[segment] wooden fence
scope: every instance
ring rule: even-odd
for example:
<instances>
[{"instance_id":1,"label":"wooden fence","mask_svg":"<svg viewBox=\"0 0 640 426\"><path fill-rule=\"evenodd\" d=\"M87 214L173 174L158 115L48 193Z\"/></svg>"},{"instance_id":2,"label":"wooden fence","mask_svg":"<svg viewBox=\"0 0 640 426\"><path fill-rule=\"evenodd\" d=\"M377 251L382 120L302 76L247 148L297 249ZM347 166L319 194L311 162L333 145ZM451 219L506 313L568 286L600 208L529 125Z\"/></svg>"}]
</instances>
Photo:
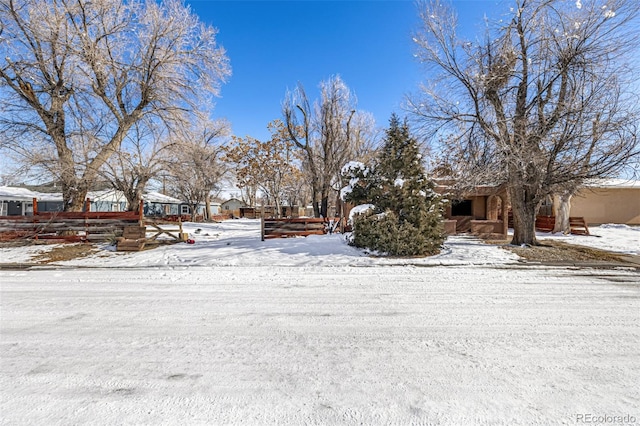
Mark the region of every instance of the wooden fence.
<instances>
[{"instance_id":1,"label":"wooden fence","mask_svg":"<svg viewBox=\"0 0 640 426\"><path fill-rule=\"evenodd\" d=\"M54 212L40 213L34 212L33 216L8 216L0 217L0 240L27 239L52 239L70 241L107 241L122 235L124 227L139 223L143 220L142 215L137 212Z\"/></svg>"},{"instance_id":2,"label":"wooden fence","mask_svg":"<svg viewBox=\"0 0 640 426\"><path fill-rule=\"evenodd\" d=\"M278 219L269 218L265 220L264 216L261 220L261 240L276 238L315 235L321 235L326 234L328 221L323 218L300 218Z\"/></svg>"},{"instance_id":3,"label":"wooden fence","mask_svg":"<svg viewBox=\"0 0 640 426\"><path fill-rule=\"evenodd\" d=\"M587 223L583 217L569 217L570 231L572 234L583 235L590 235ZM540 216L540 215L536 217L536 230L543 232L552 232L555 226L555 216Z\"/></svg>"},{"instance_id":4,"label":"wooden fence","mask_svg":"<svg viewBox=\"0 0 640 426\"><path fill-rule=\"evenodd\" d=\"M0 241L4 241L20 239L49 240L72 242L89 242L116 241L121 248L127 250L142 249L146 243L156 242L161 236L168 240L181 241L186 240L186 235L182 229L182 217L177 217L175 222L169 222L163 219L145 218L143 214L143 205L141 201L138 211L112 212L94 212L88 211L88 204L85 212L39 212L35 207L33 214L29 216L6 216L0 217Z\"/></svg>"},{"instance_id":5,"label":"wooden fence","mask_svg":"<svg viewBox=\"0 0 640 426\"><path fill-rule=\"evenodd\" d=\"M0 241L20 239L51 240L74 242L109 241L122 236L124 228L131 225L142 226L144 221L142 200L137 211L113 212L90 212L91 201L87 198L83 212L39 212L37 199L33 198L33 213L28 216L0 216Z\"/></svg>"},{"instance_id":6,"label":"wooden fence","mask_svg":"<svg viewBox=\"0 0 640 426\"><path fill-rule=\"evenodd\" d=\"M188 236L183 230L181 221L168 223L164 222L161 223L156 220L144 219L144 226L137 225L133 226L124 226L122 236L116 237L117 244L116 246L118 251L141 251L146 245L153 244L160 244L159 237L166 237L163 239L172 242L180 242L187 241Z\"/></svg>"}]
</instances>

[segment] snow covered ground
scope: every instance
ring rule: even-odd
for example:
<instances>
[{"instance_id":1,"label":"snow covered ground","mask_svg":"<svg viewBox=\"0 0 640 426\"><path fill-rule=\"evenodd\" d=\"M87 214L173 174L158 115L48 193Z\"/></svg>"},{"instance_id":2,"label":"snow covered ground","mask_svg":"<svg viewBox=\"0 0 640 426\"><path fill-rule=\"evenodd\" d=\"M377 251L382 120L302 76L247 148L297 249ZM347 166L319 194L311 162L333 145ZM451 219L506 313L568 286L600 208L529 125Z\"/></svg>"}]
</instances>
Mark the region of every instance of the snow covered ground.
<instances>
[{"instance_id":1,"label":"snow covered ground","mask_svg":"<svg viewBox=\"0 0 640 426\"><path fill-rule=\"evenodd\" d=\"M197 242L193 245L181 244L160 247L156 249L142 252L115 252L113 247L104 246L96 254L86 258L57 263L66 266L101 267L230 266L342 266L407 265L497 265L517 262L519 256L494 246L488 246L477 239L465 236L456 236L448 238L440 255L425 258L405 259L376 258L369 256L363 251L347 245L343 235L339 234L290 239L260 240L260 225L258 220L240 219L211 224L186 223L183 228ZM631 227L624 225L605 225L591 228L592 236L537 234L540 239L554 239L623 253L640 255L640 227ZM29 262L34 256L51 249L51 245L13 248L0 248L0 263L14 263Z\"/></svg>"},{"instance_id":2,"label":"snow covered ground","mask_svg":"<svg viewBox=\"0 0 640 426\"><path fill-rule=\"evenodd\" d=\"M590 227L590 236L570 235L564 235L544 233L538 233L538 237L542 240L547 239L553 239L562 241L567 243L581 245L621 253L636 255L640 255L640 226L630 226L622 224L606 224L598 226Z\"/></svg>"},{"instance_id":3,"label":"snow covered ground","mask_svg":"<svg viewBox=\"0 0 640 426\"><path fill-rule=\"evenodd\" d=\"M170 245L142 252L116 252L107 246L91 257L58 263L67 266L115 267L216 266L346 266L367 266L391 264L457 265L468 264L500 264L518 261L518 256L495 247L488 247L476 239L467 237L455 237L448 240L443 252L439 255L427 258L405 259L370 258L366 253L347 244L343 234L338 234L289 239L274 239L260 241L260 220L239 219L212 224L196 223L186 223L183 228L197 242L193 245L185 244ZM0 263L28 262L35 255L51 249L51 245L13 248L0 248Z\"/></svg>"},{"instance_id":4,"label":"snow covered ground","mask_svg":"<svg viewBox=\"0 0 640 426\"><path fill-rule=\"evenodd\" d=\"M103 249L91 257L28 270L0 270L0 424L57 424L362 424L523 425L582 424L586 418L603 418L607 424L640 424L640 274L630 269L605 270L570 268L522 267L513 254L462 236L449 239L442 254L430 259L374 259L345 244L340 235L260 242L255 221L239 220L210 225L187 224L197 243L173 245L139 253L118 253ZM591 230L602 237L557 237L621 244L619 252L639 251L634 228L604 227ZM38 248L0 249L0 263L27 262Z\"/></svg>"}]
</instances>

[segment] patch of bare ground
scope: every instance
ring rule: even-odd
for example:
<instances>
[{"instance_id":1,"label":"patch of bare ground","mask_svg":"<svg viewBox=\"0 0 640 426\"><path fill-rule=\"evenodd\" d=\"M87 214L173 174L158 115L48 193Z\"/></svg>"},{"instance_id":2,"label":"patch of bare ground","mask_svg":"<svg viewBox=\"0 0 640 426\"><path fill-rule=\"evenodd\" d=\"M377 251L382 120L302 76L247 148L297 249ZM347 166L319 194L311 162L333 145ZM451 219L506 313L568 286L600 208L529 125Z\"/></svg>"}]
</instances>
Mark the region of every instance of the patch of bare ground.
<instances>
[{"instance_id":1,"label":"patch of bare ground","mask_svg":"<svg viewBox=\"0 0 640 426\"><path fill-rule=\"evenodd\" d=\"M11 240L1 241L0 239L0 248L10 248L26 246L33 245L35 244L33 240L19 239L15 239L17 240Z\"/></svg>"},{"instance_id":2,"label":"patch of bare ground","mask_svg":"<svg viewBox=\"0 0 640 426\"><path fill-rule=\"evenodd\" d=\"M45 246L50 245L51 249L33 256L29 263L46 264L82 258L91 255L98 255L99 257L108 256L109 254L95 244L89 243L67 243L61 244L43 240L39 241L24 239L19 240L1 241L0 247L5 248L11 248L27 246ZM152 240L147 242L143 250L151 250L160 246L174 244L178 242L174 240ZM99 254L102 250L103 254Z\"/></svg>"},{"instance_id":3,"label":"patch of bare ground","mask_svg":"<svg viewBox=\"0 0 640 426\"><path fill-rule=\"evenodd\" d=\"M512 252L524 259L528 261L544 263L577 262L595 262L618 263L623 264L627 262L622 255L604 250L556 241L545 241L537 246L517 246L509 244L509 241L486 241L490 244L499 245L504 249Z\"/></svg>"},{"instance_id":4,"label":"patch of bare ground","mask_svg":"<svg viewBox=\"0 0 640 426\"><path fill-rule=\"evenodd\" d=\"M84 257L93 254L99 250L95 245L86 243L79 243L77 244L64 244L53 247L49 251L38 254L31 259L35 262L45 264L62 261L66 261Z\"/></svg>"}]
</instances>

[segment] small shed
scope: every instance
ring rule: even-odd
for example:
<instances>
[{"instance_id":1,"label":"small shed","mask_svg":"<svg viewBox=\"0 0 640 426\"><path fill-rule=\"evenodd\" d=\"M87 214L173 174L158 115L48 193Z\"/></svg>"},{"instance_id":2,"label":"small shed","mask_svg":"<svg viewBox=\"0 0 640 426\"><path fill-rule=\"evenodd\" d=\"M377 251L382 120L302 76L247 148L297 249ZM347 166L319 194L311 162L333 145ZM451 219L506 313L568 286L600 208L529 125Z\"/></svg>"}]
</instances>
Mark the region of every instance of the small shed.
<instances>
[{"instance_id":1,"label":"small shed","mask_svg":"<svg viewBox=\"0 0 640 426\"><path fill-rule=\"evenodd\" d=\"M236 198L232 198L222 203L221 204L221 214L233 214L239 216L240 209L246 207L246 204L242 201Z\"/></svg>"}]
</instances>

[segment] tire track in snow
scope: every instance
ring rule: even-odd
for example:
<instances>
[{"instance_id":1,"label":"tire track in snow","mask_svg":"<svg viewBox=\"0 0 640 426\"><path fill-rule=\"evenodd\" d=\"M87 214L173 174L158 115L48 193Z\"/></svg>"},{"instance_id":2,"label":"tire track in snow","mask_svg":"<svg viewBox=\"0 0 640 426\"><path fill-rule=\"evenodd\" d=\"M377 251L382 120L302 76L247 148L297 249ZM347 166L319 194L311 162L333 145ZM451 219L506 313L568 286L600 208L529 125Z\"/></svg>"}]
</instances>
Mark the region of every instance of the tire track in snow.
<instances>
[{"instance_id":1,"label":"tire track in snow","mask_svg":"<svg viewBox=\"0 0 640 426\"><path fill-rule=\"evenodd\" d=\"M579 412L631 412L638 407L640 374L636 364L640 342L640 307L638 274L622 271L589 273L547 268L528 269L379 267L233 268L186 269L66 270L53 280L50 271L0 272L2 320L0 383L2 390L2 407L9 423L78 423L99 421L104 424L162 423L289 424L493 424L570 423Z\"/></svg>"}]
</instances>

